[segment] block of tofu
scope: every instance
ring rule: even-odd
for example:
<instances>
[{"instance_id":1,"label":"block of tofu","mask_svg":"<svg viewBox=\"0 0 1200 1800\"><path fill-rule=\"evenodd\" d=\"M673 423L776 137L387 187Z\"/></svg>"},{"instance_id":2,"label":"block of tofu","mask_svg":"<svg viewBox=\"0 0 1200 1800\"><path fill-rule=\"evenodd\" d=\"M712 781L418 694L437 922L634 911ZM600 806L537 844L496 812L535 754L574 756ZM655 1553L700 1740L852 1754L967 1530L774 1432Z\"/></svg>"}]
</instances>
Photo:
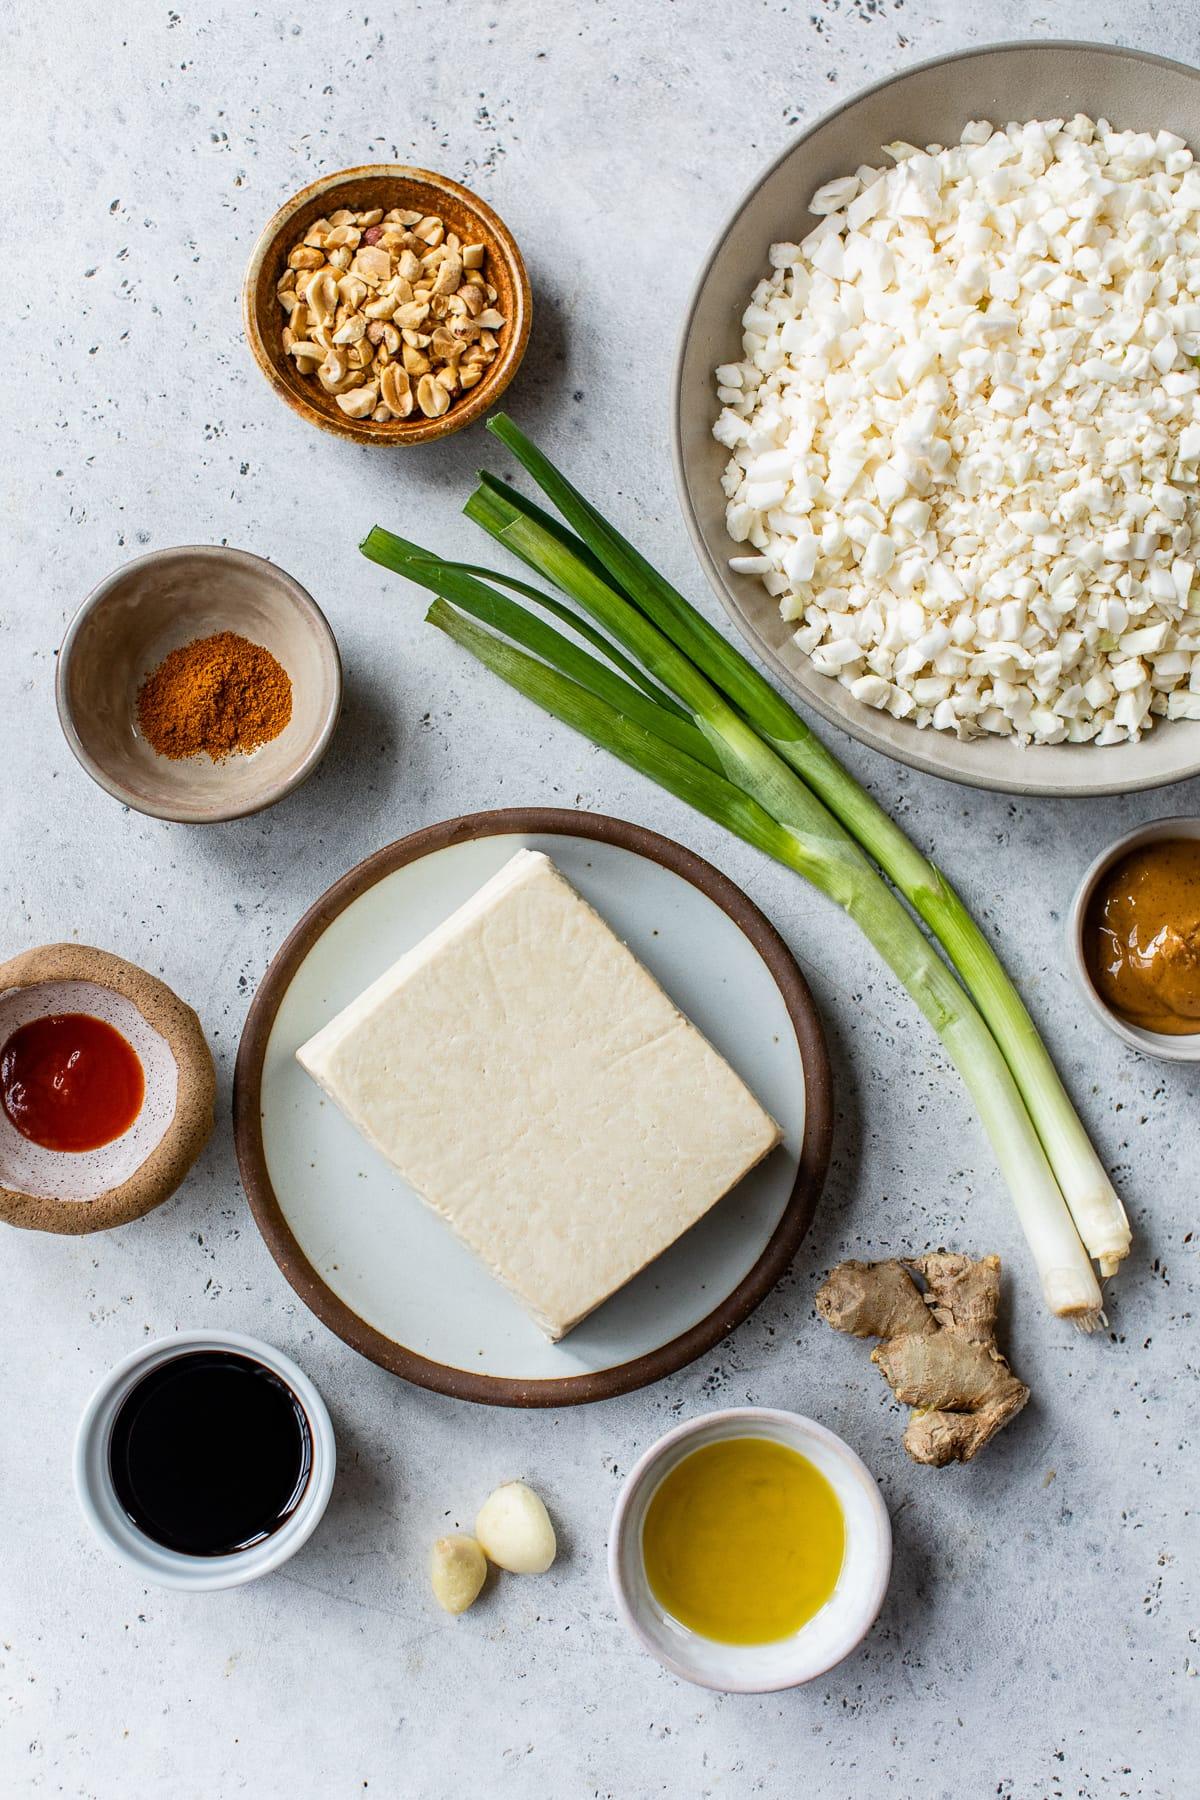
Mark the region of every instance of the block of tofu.
<instances>
[{"instance_id":1,"label":"block of tofu","mask_svg":"<svg viewBox=\"0 0 1200 1800\"><path fill-rule=\"evenodd\" d=\"M473 896L296 1052L300 1062L349 1119L500 1279L552 1341L563 1336L687 1230L779 1142L780 1130L740 1079L545 854L521 850Z\"/></svg>"}]
</instances>

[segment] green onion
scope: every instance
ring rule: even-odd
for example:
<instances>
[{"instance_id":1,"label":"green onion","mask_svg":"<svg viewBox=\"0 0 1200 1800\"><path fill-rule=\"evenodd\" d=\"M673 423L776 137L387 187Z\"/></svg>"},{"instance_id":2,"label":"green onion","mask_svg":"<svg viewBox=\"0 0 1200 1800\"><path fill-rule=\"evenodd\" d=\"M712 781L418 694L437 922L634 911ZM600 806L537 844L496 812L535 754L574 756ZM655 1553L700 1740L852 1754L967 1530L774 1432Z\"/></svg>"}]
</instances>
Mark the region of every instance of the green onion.
<instances>
[{"instance_id":1,"label":"green onion","mask_svg":"<svg viewBox=\"0 0 1200 1800\"><path fill-rule=\"evenodd\" d=\"M883 869L942 944L991 1029L1016 1080L1085 1245L1109 1276L1128 1252L1132 1238L1126 1214L1024 1004L993 949L943 874L846 770L757 669L617 532L505 415L489 420L489 429L511 450L577 533L577 557L593 575L598 568L704 672L754 728L803 779ZM570 537L531 502L491 477L483 477L483 488L467 503L467 513L524 556L510 529L494 530L497 495L532 524L551 529L560 550Z\"/></svg>"},{"instance_id":2,"label":"green onion","mask_svg":"<svg viewBox=\"0 0 1200 1800\"><path fill-rule=\"evenodd\" d=\"M975 1100L1010 1188L1051 1309L1091 1328L1102 1304L1095 1276L1005 1060L976 1009L895 895L843 827L674 646L584 564L572 565L572 596L591 610L681 699L692 706L705 746L716 750L733 780L662 734L670 713L656 706L637 717L599 692L596 660L544 625L535 633L527 620L509 633L539 654L533 656L483 629L475 619L507 629L524 609L502 595L484 599L479 578L459 564L443 563L377 528L363 546L369 555L439 595L450 595L476 615L474 620L439 598L430 610L429 620L514 687L693 806L812 882L849 913L898 976L941 1038ZM556 560L544 543L537 546L548 560Z\"/></svg>"},{"instance_id":3,"label":"green onion","mask_svg":"<svg viewBox=\"0 0 1200 1800\"><path fill-rule=\"evenodd\" d=\"M640 688L613 672L527 610L481 581L474 566L443 564L377 526L360 547L371 560L423 583L488 625L507 634L634 720L713 770L720 771L719 757L689 717L664 695L661 705ZM562 605L553 609L581 635L599 637L588 624ZM536 590L526 589L540 604L548 598Z\"/></svg>"}]
</instances>

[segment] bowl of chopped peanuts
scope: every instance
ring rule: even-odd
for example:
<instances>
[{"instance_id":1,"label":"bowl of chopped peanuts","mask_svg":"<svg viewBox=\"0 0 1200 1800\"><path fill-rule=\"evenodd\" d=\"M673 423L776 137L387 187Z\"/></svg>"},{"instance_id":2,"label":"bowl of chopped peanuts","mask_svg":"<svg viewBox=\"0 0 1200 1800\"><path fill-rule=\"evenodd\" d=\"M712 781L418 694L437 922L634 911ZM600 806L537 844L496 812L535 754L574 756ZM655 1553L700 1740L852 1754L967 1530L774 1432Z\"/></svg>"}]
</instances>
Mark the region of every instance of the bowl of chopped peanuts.
<instances>
[{"instance_id":1,"label":"bowl of chopped peanuts","mask_svg":"<svg viewBox=\"0 0 1200 1800\"><path fill-rule=\"evenodd\" d=\"M532 319L531 290L520 250L506 226L485 202L452 179L405 165L378 164L344 170L321 178L288 200L269 221L252 252L243 290L244 325L254 358L278 395L311 424L355 442L386 445L422 443L448 435L480 417L504 392L523 358Z\"/></svg>"}]
</instances>

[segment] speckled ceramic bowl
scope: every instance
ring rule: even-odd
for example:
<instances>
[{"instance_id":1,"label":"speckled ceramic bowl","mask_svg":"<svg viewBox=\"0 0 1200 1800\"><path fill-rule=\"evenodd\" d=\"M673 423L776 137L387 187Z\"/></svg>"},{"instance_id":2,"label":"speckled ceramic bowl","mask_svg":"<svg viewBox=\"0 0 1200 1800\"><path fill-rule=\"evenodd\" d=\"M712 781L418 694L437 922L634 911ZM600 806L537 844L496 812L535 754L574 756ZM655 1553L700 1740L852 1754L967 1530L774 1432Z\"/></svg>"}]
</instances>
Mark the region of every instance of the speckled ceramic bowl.
<instances>
[{"instance_id":1,"label":"speckled ceramic bowl","mask_svg":"<svg viewBox=\"0 0 1200 1800\"><path fill-rule=\"evenodd\" d=\"M132 561L110 575L88 596L69 626L58 659L56 694L60 722L73 753L95 781L121 803L158 818L190 823L213 823L255 813L294 791L320 763L336 727L342 696L342 671L336 641L324 615L308 593L286 572L247 551L199 544L158 551ZM269 650L292 679L292 714L282 733L249 755L232 755L216 763L204 754L173 761L156 753L139 733L136 701L140 685L172 649L228 629Z\"/></svg>"},{"instance_id":2,"label":"speckled ceramic bowl","mask_svg":"<svg viewBox=\"0 0 1200 1800\"><path fill-rule=\"evenodd\" d=\"M478 419L499 399L519 367L527 345L532 319L532 299L528 276L517 243L503 221L479 196L447 177L418 167L377 163L326 174L284 203L266 225L251 255L243 290L243 317L246 336L257 365L279 397L311 425L354 442L385 447L413 445L443 438ZM416 412L407 419L381 422L348 418L313 377L301 375L283 347L282 333L287 321L277 300L276 285L287 266L287 257L316 219L342 208L365 211L378 207L415 209L441 217L466 242L481 242L488 248L484 275L498 293L497 305L506 322L499 332L499 350L480 382L437 419Z\"/></svg>"},{"instance_id":3,"label":"speckled ceramic bowl","mask_svg":"<svg viewBox=\"0 0 1200 1800\"><path fill-rule=\"evenodd\" d=\"M848 1656L870 1631L882 1604L891 1572L891 1524L877 1484L861 1459L831 1430L799 1414L749 1406L716 1412L688 1421L666 1434L637 1461L624 1483L615 1508L609 1538L609 1574L620 1617L644 1648L674 1674L699 1685L725 1692L758 1693L799 1686L820 1676ZM768 1644L738 1645L716 1642L687 1629L666 1612L650 1587L644 1566L642 1533L648 1505L662 1480L691 1452L724 1438L765 1437L783 1443L809 1459L833 1486L845 1518L846 1546L842 1569L830 1600L796 1634Z\"/></svg>"},{"instance_id":4,"label":"speckled ceramic bowl","mask_svg":"<svg viewBox=\"0 0 1200 1800\"><path fill-rule=\"evenodd\" d=\"M1164 1061L1200 1063L1200 1032L1179 1036L1151 1031L1122 1019L1109 1008L1092 981L1085 948L1084 928L1088 907L1097 884L1121 857L1149 842L1183 838L1200 839L1200 816L1183 816L1159 819L1128 832L1100 853L1085 872L1073 902L1067 924L1068 956L1080 990L1092 1013L1123 1042L1144 1054Z\"/></svg>"},{"instance_id":5,"label":"speckled ceramic bowl","mask_svg":"<svg viewBox=\"0 0 1200 1800\"><path fill-rule=\"evenodd\" d=\"M68 1153L45 1148L23 1136L0 1108L0 1219L24 1228L77 1235L125 1224L153 1209L178 1188L202 1149L213 1125L215 1070L198 1017L162 981L123 959L82 944L46 944L0 964L0 1048L19 1028L47 1015L81 1013L105 1020L127 1040L142 1066L144 1097L130 1128L97 1150Z\"/></svg>"}]
</instances>

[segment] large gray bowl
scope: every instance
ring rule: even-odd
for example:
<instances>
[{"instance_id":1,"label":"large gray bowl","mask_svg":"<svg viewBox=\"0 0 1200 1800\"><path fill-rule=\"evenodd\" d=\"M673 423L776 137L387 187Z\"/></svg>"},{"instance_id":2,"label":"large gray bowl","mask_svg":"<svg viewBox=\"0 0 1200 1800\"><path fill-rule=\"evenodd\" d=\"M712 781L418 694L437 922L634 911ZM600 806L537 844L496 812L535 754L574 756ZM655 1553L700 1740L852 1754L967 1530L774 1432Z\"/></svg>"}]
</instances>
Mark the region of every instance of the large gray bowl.
<instances>
[{"instance_id":1,"label":"large gray bowl","mask_svg":"<svg viewBox=\"0 0 1200 1800\"><path fill-rule=\"evenodd\" d=\"M985 788L1035 795L1089 795L1155 788L1200 772L1200 722L1159 720L1139 743L1100 748L1090 744L1028 747L994 736L961 743L950 733L918 728L858 703L838 681L815 672L758 579L730 573L727 560L737 550L726 534L720 476L729 453L710 436L718 410L712 371L720 363L741 358L741 317L755 282L766 272L771 242L798 239L810 229L807 201L819 185L864 163L883 163L882 145L898 139L924 144L956 142L965 121L984 118L996 123L1088 113L1123 127L1172 130L1200 147L1200 71L1163 58L1114 47L1052 41L990 47L925 63L862 92L811 127L755 181L720 234L700 274L687 312L676 360L673 397L673 444L677 482L686 522L708 578L735 624L801 701L866 744L923 771Z\"/></svg>"}]
</instances>

